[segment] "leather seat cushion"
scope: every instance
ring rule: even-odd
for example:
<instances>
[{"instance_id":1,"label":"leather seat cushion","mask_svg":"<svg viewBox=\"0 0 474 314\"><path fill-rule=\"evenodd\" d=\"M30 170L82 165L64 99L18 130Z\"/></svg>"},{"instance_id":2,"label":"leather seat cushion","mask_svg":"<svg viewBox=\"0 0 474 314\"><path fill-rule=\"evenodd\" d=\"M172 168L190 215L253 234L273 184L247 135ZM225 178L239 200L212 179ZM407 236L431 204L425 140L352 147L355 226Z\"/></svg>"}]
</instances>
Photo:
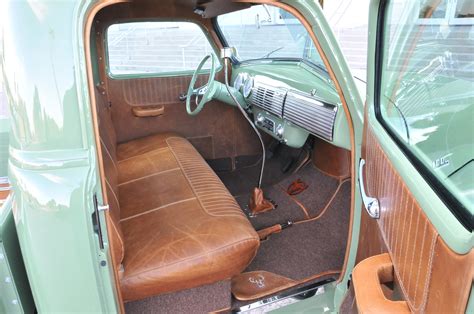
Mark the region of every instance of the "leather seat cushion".
<instances>
[{"instance_id":1,"label":"leather seat cushion","mask_svg":"<svg viewBox=\"0 0 474 314\"><path fill-rule=\"evenodd\" d=\"M124 269L121 280L122 291L124 300L135 300L150 296L194 287L230 278L239 273L249 264L255 255L259 245L259 239L257 234L235 200L205 161L187 140L173 134L161 134L122 144L117 147L119 193L121 212L120 223L124 238L125 255L123 261Z\"/></svg>"}]
</instances>

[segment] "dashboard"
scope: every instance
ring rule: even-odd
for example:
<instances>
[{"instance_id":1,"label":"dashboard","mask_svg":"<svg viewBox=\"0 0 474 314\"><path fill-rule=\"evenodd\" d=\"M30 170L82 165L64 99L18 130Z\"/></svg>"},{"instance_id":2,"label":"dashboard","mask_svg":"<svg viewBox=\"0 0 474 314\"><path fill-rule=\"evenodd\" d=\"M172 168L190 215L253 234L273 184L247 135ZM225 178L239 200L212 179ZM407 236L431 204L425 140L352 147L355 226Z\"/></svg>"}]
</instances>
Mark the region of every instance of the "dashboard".
<instances>
[{"instance_id":1,"label":"dashboard","mask_svg":"<svg viewBox=\"0 0 474 314\"><path fill-rule=\"evenodd\" d=\"M241 92L247 104L247 109L253 113L255 125L261 130L289 146L298 148L303 146L309 136L314 135L337 146L350 149L349 136L347 124L338 95L333 84L325 72L300 62L278 61L276 62L242 64L233 69L233 87Z\"/></svg>"}]
</instances>

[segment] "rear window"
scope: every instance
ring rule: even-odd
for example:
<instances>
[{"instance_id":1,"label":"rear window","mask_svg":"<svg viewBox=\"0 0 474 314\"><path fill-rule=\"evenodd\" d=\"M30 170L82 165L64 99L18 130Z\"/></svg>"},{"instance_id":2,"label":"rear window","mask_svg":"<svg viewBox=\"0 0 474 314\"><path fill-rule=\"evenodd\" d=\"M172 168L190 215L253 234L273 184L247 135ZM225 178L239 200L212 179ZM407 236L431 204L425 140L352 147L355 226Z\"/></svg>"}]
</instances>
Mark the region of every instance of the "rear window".
<instances>
[{"instance_id":1,"label":"rear window","mask_svg":"<svg viewBox=\"0 0 474 314\"><path fill-rule=\"evenodd\" d=\"M215 53L202 29L197 24L189 22L135 22L110 25L107 31L108 65L109 72L112 76L131 75L142 75L175 74L190 72L197 68L198 64L207 54Z\"/></svg>"}]
</instances>

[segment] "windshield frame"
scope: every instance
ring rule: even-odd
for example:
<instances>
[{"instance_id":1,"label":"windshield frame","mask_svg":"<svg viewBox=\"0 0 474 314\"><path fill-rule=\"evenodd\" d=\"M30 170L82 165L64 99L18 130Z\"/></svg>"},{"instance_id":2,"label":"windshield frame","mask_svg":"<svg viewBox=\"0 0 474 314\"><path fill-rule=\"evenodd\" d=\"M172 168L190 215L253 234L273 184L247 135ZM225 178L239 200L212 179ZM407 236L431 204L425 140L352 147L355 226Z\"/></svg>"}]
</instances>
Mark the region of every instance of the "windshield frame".
<instances>
[{"instance_id":1,"label":"windshield frame","mask_svg":"<svg viewBox=\"0 0 474 314\"><path fill-rule=\"evenodd\" d=\"M317 70L319 70L329 77L329 73L325 66L321 56L320 56L322 63L318 64L314 62L309 58L304 58L305 52L303 52L303 57L299 58L295 57L269 57L253 58L242 60L237 59L234 55L231 59L232 65L238 65L248 63L255 63L276 62L280 61L287 62L296 62L303 63ZM230 46L227 39L223 32L221 27L218 22L218 17L227 14L244 10L249 8L245 8L241 10L238 10L213 17L211 20L212 25L217 36L225 48ZM313 42L312 38L307 38L315 48L317 44ZM319 53L316 49L316 53L320 54Z\"/></svg>"}]
</instances>

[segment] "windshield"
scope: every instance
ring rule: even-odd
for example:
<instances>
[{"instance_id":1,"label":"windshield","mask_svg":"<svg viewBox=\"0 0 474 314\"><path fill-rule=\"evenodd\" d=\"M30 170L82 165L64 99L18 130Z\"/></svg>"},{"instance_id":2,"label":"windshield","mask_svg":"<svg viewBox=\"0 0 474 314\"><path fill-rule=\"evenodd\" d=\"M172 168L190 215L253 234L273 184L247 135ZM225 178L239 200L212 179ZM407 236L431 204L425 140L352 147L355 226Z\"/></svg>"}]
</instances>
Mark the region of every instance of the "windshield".
<instances>
[{"instance_id":1,"label":"windshield","mask_svg":"<svg viewBox=\"0 0 474 314\"><path fill-rule=\"evenodd\" d=\"M243 61L261 59L277 59L275 58L306 60L325 70L325 67L308 33L299 20L289 13L279 8L267 5L257 5L246 9L218 16L217 21L221 31L228 45L236 48L239 61Z\"/></svg>"}]
</instances>

